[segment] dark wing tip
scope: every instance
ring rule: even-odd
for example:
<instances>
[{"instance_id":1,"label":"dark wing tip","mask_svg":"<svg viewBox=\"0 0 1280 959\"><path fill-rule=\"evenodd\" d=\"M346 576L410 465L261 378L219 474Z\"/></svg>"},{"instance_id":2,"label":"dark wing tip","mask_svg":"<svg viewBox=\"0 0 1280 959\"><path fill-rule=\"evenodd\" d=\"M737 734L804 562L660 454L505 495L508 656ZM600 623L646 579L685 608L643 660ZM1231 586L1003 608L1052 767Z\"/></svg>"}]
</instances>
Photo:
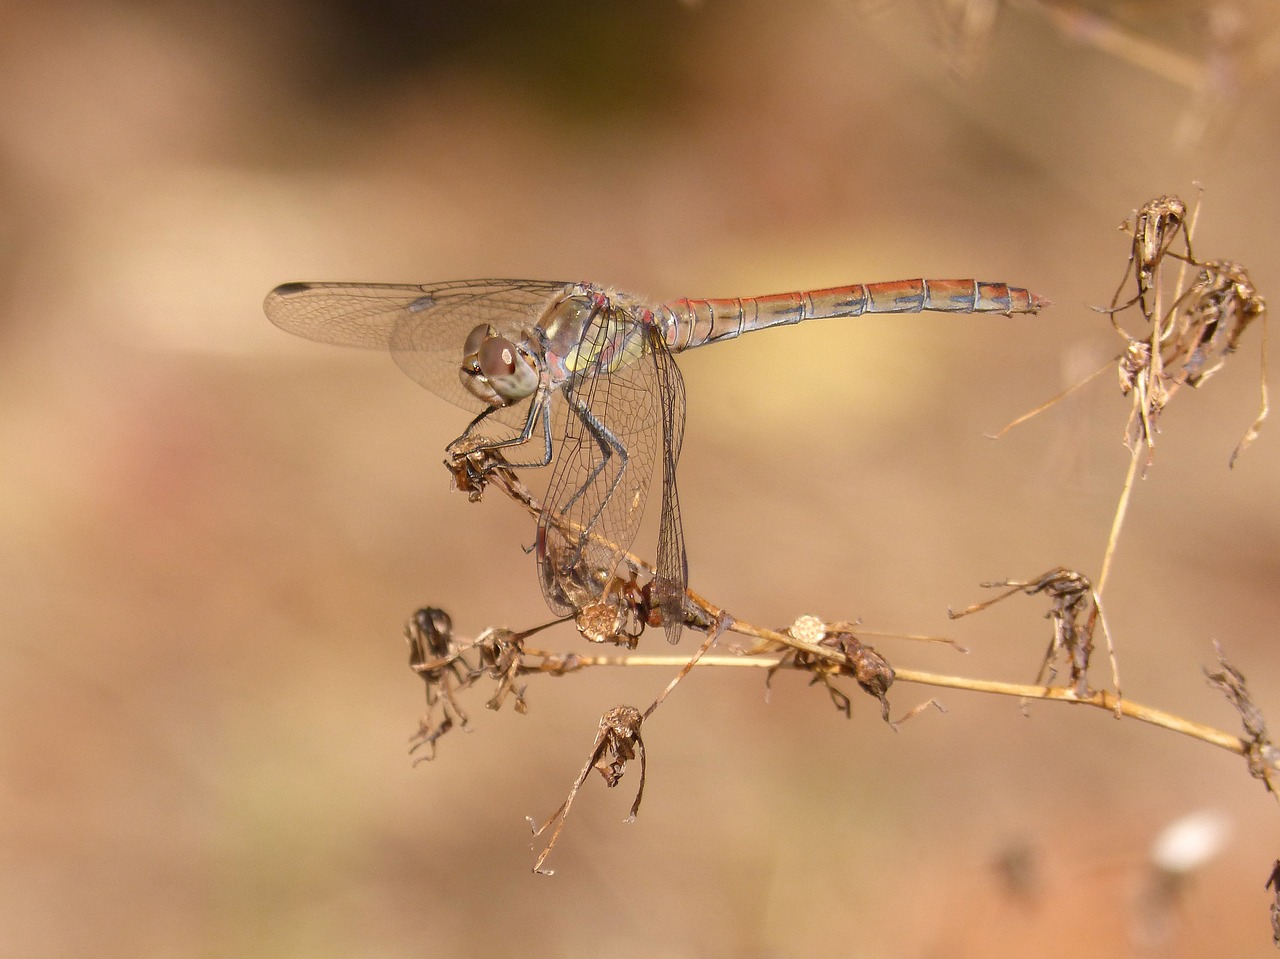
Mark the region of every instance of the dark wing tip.
<instances>
[{"instance_id":1,"label":"dark wing tip","mask_svg":"<svg viewBox=\"0 0 1280 959\"><path fill-rule=\"evenodd\" d=\"M288 282L279 285L270 291L266 296L263 303L263 308L268 317L276 321L280 302L288 298L305 292L312 288L314 284L303 282Z\"/></svg>"},{"instance_id":2,"label":"dark wing tip","mask_svg":"<svg viewBox=\"0 0 1280 959\"><path fill-rule=\"evenodd\" d=\"M312 288L313 284L305 282L288 282L279 285L270 292L269 297L285 297L294 295L305 291Z\"/></svg>"}]
</instances>

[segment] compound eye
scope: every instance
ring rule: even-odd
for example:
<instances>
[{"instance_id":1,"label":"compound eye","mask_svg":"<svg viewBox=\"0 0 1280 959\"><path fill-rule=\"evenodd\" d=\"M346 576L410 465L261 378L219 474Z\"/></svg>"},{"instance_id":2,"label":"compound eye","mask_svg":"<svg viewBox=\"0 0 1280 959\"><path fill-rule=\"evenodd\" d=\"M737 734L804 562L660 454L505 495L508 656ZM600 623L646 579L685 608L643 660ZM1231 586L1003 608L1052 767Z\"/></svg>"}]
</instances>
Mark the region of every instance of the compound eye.
<instances>
[{"instance_id":1,"label":"compound eye","mask_svg":"<svg viewBox=\"0 0 1280 959\"><path fill-rule=\"evenodd\" d=\"M494 335L492 327L486 324L482 324L475 327L468 335L465 341L463 352L463 356L468 358L476 355L486 339Z\"/></svg>"},{"instance_id":2,"label":"compound eye","mask_svg":"<svg viewBox=\"0 0 1280 959\"><path fill-rule=\"evenodd\" d=\"M517 355L515 346L507 339L494 335L488 335L479 346L477 357L479 367L482 374L491 380L498 378L511 376L516 370Z\"/></svg>"}]
</instances>

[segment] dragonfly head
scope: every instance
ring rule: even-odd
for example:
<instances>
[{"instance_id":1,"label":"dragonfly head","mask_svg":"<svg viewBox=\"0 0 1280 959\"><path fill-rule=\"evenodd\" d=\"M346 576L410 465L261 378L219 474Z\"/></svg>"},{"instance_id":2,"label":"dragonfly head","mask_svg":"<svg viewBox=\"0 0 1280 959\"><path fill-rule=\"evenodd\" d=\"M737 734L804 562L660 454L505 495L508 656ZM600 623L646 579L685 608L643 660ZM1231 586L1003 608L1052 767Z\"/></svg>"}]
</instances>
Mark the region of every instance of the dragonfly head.
<instances>
[{"instance_id":1,"label":"dragonfly head","mask_svg":"<svg viewBox=\"0 0 1280 959\"><path fill-rule=\"evenodd\" d=\"M459 374L462 385L473 395L493 407L506 407L526 398L536 391L539 380L539 368L536 356L523 344L519 345L500 335L489 325L483 324L474 328L466 339L463 359Z\"/></svg>"}]
</instances>

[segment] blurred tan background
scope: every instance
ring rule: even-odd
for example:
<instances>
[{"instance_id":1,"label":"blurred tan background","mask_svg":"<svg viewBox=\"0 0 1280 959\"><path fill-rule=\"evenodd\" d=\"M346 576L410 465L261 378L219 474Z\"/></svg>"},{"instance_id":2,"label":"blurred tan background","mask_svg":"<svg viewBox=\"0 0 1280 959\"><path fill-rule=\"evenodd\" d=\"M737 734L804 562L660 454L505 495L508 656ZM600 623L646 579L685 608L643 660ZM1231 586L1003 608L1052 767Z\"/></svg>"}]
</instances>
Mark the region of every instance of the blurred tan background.
<instances>
[{"instance_id":1,"label":"blurred tan background","mask_svg":"<svg viewBox=\"0 0 1280 959\"><path fill-rule=\"evenodd\" d=\"M462 634L546 617L529 556L530 523L497 495L476 506L450 491L441 453L467 416L414 385L386 358L295 341L267 324L259 304L270 286L291 279L422 281L497 275L596 280L660 297L742 295L923 275L1009 280L1053 298L1039 318L885 318L774 331L682 357L690 417L680 475L693 587L747 620L781 626L803 613L959 638L970 655L889 640L877 645L899 666L1030 682L1049 634L1041 603L1024 599L954 625L944 612L983 597L977 583L1069 564L1096 575L1126 460L1120 438L1127 409L1111 376L996 444L982 437L1115 353L1118 339L1089 305L1108 301L1126 263L1119 221L1151 196L1206 187L1196 252L1241 260L1263 294L1280 295L1277 16L1270 4L1123 3L1057 22L1042 5L827 3L244 3L10 3L0 14L0 590L0 953L7 956L975 956L1272 955L1264 882L1277 846L1277 808L1234 756L1105 714L954 692L895 735L860 696L850 723L796 676L779 676L767 706L758 674L695 672L646 727L650 777L639 821L621 825L636 781L587 784L545 879L534 878L525 815L546 816L562 799L608 706L651 701L671 672L603 671L531 683L529 716L471 705L475 733L446 736L436 762L412 767L405 749L422 711L422 685L408 670L400 625L421 604L447 607ZM1128 696L1234 731L1238 721L1200 675L1218 638L1275 714L1279 428L1274 422L1232 472L1225 462L1256 410L1258 329L1237 358L1202 390L1169 408L1154 469L1138 490L1107 597ZM1230 838L1167 914L1144 909L1145 858L1160 829L1207 807L1230 818ZM1034 867L1022 895L1002 884L992 864L1011 848L1028 850ZM896 714L931 695L903 684L891 692ZM582 650L564 626L542 642Z\"/></svg>"}]
</instances>

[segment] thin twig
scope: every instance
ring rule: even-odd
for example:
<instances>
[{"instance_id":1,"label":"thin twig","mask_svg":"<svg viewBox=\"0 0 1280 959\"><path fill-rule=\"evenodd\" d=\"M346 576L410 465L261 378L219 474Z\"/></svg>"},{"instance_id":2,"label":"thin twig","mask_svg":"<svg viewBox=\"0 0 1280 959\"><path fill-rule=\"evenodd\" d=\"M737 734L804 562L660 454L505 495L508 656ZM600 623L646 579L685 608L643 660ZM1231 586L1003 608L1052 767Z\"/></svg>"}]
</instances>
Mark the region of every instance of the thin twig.
<instances>
[{"instance_id":1,"label":"thin twig","mask_svg":"<svg viewBox=\"0 0 1280 959\"><path fill-rule=\"evenodd\" d=\"M1093 707L1195 738L1239 755L1247 755L1248 745L1242 738L1226 732L1129 699L1120 699L1108 691L1094 691L1084 697L1066 687L1014 683L935 673L894 666L895 681L936 687ZM727 630L789 648L802 650L837 666L845 664L843 657L831 648L797 639L787 634L735 620ZM687 665L688 657L666 655L618 655L614 656L583 656L577 661L581 666L673 668ZM701 657L695 668L766 669L788 668L804 672L802 667L773 658L722 655ZM539 653L534 650L526 650L533 656Z\"/></svg>"}]
</instances>

